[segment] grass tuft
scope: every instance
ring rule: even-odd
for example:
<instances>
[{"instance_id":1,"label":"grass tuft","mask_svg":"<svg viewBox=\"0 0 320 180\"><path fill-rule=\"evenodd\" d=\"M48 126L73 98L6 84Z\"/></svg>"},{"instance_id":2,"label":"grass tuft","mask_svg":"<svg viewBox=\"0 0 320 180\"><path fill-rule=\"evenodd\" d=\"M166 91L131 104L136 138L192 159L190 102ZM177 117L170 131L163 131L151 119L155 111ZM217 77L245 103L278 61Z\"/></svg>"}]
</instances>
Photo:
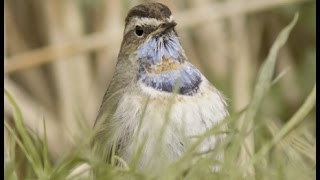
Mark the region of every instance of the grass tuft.
<instances>
[{"instance_id":1,"label":"grass tuft","mask_svg":"<svg viewBox=\"0 0 320 180\"><path fill-rule=\"evenodd\" d=\"M194 142L177 161L162 170L159 174L155 175L150 172L137 170L137 163L142 154L143 145L137 148L132 162L126 162L112 152L111 165L91 152L91 145L93 134L89 133L72 151L67 153L56 163L51 162L48 148L46 123L43 119L44 137L35 137L24 124L23 116L17 104L11 94L6 89L4 94L12 108L14 117L13 126L5 120L4 124L13 140L11 144L17 144L7 147L8 151L5 155L5 179L21 179L22 174L24 179L140 179L163 179L167 180L174 179L259 179L314 179L316 159L315 152L315 135L299 129L304 127L302 123L315 105L316 93L316 84L303 104L283 126L272 119L268 122L262 123L257 121L266 118L258 113L268 90L283 76L283 72L272 81L279 49L283 47L298 19L297 13L290 24L282 30L272 47L258 74L251 101L246 109L233 113L222 122L211 128ZM247 135L254 135L255 146L262 145L242 167L236 162ZM222 134L227 133L226 139L213 151L206 152L205 156L198 154L196 150L203 140L209 136ZM210 167L216 162L213 157L223 151L225 158L218 172L212 171ZM245 122L240 130L235 127L236 121L245 114ZM23 169L18 165L19 159L17 153L25 159ZM254 174L244 176L249 166L254 166ZM230 126L227 131L221 132L221 126ZM160 135L165 131L167 121L161 130ZM253 129L246 128L249 123L253 123ZM120 162L124 166L118 167L116 162ZM143 115L147 109L147 103L143 110ZM144 121L142 116L140 123ZM71 176L74 171L78 171ZM83 169L80 167L88 167Z\"/></svg>"}]
</instances>

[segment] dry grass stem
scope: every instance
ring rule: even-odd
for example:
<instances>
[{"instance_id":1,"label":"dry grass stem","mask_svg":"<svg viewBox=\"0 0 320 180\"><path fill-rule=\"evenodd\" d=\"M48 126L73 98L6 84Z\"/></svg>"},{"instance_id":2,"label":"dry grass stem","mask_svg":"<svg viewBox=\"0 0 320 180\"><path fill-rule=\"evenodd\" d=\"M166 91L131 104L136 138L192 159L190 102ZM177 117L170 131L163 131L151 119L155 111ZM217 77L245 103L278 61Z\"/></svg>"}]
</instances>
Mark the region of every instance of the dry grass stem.
<instances>
[{"instance_id":1,"label":"dry grass stem","mask_svg":"<svg viewBox=\"0 0 320 180\"><path fill-rule=\"evenodd\" d=\"M233 35L231 38L232 62L234 66L233 73L233 86L236 90L233 94L233 98L234 110L238 111L244 108L249 104L250 100L251 90L252 76L255 69L251 64L254 60L250 56L250 52L248 31L246 27L247 19L243 16L239 16L231 18L231 34ZM254 153L254 138L252 132L246 136L244 141L244 145L242 145L238 161L239 161L240 166L244 166L243 162L247 162L251 157ZM243 115L236 123L240 131L242 126L243 128L243 124L248 123ZM254 168L252 165L245 176L254 176ZM253 126L253 122L247 125L247 129L251 130Z\"/></svg>"},{"instance_id":2,"label":"dry grass stem","mask_svg":"<svg viewBox=\"0 0 320 180\"><path fill-rule=\"evenodd\" d=\"M100 32L71 41L60 42L59 44L54 45L38 49L11 57L9 58L9 62L5 68L5 72L8 73L22 69L37 66L51 61L56 60L60 57L65 57L73 54L100 49L112 44L113 44L121 39L122 31L115 34L112 32ZM179 23L179 28L182 29L206 22L228 17L234 16L238 14L243 14L252 13L269 9L290 4L308 1L310 0L272 0L268 1L261 0L257 1L253 1L249 3L246 1L229 2L225 3L215 3L204 7L198 8L174 15Z\"/></svg>"}]
</instances>

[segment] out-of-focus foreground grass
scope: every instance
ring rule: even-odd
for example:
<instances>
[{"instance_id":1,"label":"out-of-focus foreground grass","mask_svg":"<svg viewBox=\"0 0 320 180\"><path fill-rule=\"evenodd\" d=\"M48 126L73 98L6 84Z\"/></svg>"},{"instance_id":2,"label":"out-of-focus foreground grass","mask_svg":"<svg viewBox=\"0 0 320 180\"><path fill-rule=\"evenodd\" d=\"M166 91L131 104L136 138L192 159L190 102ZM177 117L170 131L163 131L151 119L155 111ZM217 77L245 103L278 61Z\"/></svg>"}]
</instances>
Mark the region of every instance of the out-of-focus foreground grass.
<instances>
[{"instance_id":1,"label":"out-of-focus foreground grass","mask_svg":"<svg viewBox=\"0 0 320 180\"><path fill-rule=\"evenodd\" d=\"M219 174L207 170L211 162L210 158L197 161L186 175L184 179L252 179L314 179L316 162L316 138L315 134L316 114L313 106L315 102L315 66L316 62L315 43L315 1L301 0L264 0L236 1L192 0L164 1L172 10L178 25L177 30L190 61L198 67L212 83L227 96L231 116L225 122L229 124L230 130L227 140L217 151L226 149L226 159ZM90 164L93 169L104 169L97 175L97 179L119 178L126 179L139 179L150 178L147 172L137 172L130 167L118 168L106 164L90 153L86 139L90 139L91 130L104 92L112 76L122 38L124 18L129 8L142 1L116 0L47 1L33 0L23 1L5 0L5 88L9 93L5 98L5 179L65 179L73 168L83 161ZM173 179L180 178L196 156L191 149L175 164L156 179ZM297 11L300 15L286 42L285 37L290 31L279 33L290 22ZM285 43L280 49L282 37Z\"/></svg>"}]
</instances>

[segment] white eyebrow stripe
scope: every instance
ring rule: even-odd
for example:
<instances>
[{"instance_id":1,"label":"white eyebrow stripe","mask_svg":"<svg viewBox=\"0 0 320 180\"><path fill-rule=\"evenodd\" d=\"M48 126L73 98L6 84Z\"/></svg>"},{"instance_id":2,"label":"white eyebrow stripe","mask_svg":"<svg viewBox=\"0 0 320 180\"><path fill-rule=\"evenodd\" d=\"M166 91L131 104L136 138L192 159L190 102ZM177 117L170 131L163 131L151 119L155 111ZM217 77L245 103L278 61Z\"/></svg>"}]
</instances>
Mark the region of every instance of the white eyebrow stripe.
<instances>
[{"instance_id":1,"label":"white eyebrow stripe","mask_svg":"<svg viewBox=\"0 0 320 180\"><path fill-rule=\"evenodd\" d=\"M136 27L137 26L148 25L157 27L158 26L163 23L163 20L159 20L155 18L139 17L133 17L127 25L125 29L124 34L125 34ZM172 14L169 18L166 18L167 23L168 22L172 22L173 20Z\"/></svg>"}]
</instances>

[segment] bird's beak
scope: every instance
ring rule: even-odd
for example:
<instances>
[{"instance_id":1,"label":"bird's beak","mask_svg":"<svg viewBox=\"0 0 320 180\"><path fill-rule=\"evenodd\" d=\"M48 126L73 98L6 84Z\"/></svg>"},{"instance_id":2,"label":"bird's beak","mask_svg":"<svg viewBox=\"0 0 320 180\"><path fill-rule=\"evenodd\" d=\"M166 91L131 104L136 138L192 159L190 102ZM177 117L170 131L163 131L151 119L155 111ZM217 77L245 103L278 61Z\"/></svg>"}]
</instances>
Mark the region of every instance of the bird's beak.
<instances>
[{"instance_id":1,"label":"bird's beak","mask_svg":"<svg viewBox=\"0 0 320 180\"><path fill-rule=\"evenodd\" d=\"M158 29L151 33L150 32L150 36L154 36L154 35L167 32L174 28L177 24L176 22L172 21L170 22L166 22L161 24L158 28Z\"/></svg>"},{"instance_id":2,"label":"bird's beak","mask_svg":"<svg viewBox=\"0 0 320 180\"><path fill-rule=\"evenodd\" d=\"M171 22L167 22L160 25L160 29L163 31L167 31L174 28L177 24L177 23L173 21Z\"/></svg>"}]
</instances>

